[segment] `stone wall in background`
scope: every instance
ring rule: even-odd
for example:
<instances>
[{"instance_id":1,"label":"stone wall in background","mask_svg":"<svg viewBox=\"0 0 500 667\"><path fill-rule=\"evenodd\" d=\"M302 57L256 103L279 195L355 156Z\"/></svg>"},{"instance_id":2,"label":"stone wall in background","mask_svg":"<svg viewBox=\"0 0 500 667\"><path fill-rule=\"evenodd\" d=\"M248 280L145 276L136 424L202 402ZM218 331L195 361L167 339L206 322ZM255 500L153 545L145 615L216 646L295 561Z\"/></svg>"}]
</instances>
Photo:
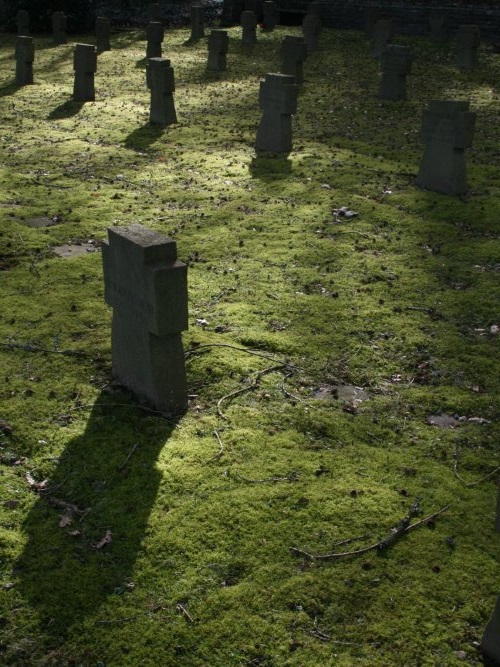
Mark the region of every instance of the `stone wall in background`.
<instances>
[{"instance_id":1,"label":"stone wall in background","mask_svg":"<svg viewBox=\"0 0 500 667\"><path fill-rule=\"evenodd\" d=\"M442 9L446 14L450 31L454 33L460 24L474 24L479 26L483 37L500 37L500 2L457 2L414 0L381 0L377 1L367 0L318 0L321 7L321 17L325 27L344 29L364 29L364 13L366 7L379 8L381 13L389 15L394 19L396 33L411 34L427 34L429 30L429 12ZM280 9L282 25L299 25L307 11L308 0L275 0ZM245 0L223 0L222 21L225 25L237 24L245 5Z\"/></svg>"}]
</instances>

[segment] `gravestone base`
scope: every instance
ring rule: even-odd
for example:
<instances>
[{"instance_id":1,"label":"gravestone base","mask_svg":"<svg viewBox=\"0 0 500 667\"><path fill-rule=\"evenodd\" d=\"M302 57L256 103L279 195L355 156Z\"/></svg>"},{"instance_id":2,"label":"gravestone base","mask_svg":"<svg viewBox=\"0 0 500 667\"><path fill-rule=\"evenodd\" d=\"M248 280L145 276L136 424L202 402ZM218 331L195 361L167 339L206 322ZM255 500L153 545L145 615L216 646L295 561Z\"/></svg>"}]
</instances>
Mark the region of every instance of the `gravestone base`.
<instances>
[{"instance_id":1,"label":"gravestone base","mask_svg":"<svg viewBox=\"0 0 500 667\"><path fill-rule=\"evenodd\" d=\"M490 620L486 627L482 640L482 651L485 658L485 665L488 667L498 667L500 664L500 597L499 595L494 611Z\"/></svg>"},{"instance_id":2,"label":"gravestone base","mask_svg":"<svg viewBox=\"0 0 500 667\"><path fill-rule=\"evenodd\" d=\"M458 195L465 194L468 190L466 171L466 164L464 150L460 148L454 148L447 145L441 145L433 143L427 146L420 164L419 172L416 183L420 187L444 194L453 195Z\"/></svg>"},{"instance_id":3,"label":"gravestone base","mask_svg":"<svg viewBox=\"0 0 500 667\"><path fill-rule=\"evenodd\" d=\"M278 112L275 113L269 112L264 114L259 126L257 133L255 146L257 151L264 153L287 154L292 151L292 120L290 115L283 115Z\"/></svg>"},{"instance_id":4,"label":"gravestone base","mask_svg":"<svg viewBox=\"0 0 500 667\"><path fill-rule=\"evenodd\" d=\"M188 390L181 333L163 336L157 336L145 330L142 323L130 321L130 316L114 313L111 338L112 342L112 371L115 378L124 386L145 399L159 411L174 414L184 413L188 406L187 399Z\"/></svg>"},{"instance_id":5,"label":"gravestone base","mask_svg":"<svg viewBox=\"0 0 500 667\"><path fill-rule=\"evenodd\" d=\"M391 101L401 101L407 99L406 83L406 79L405 75L389 71L383 71L381 79L379 93L379 98Z\"/></svg>"}]
</instances>

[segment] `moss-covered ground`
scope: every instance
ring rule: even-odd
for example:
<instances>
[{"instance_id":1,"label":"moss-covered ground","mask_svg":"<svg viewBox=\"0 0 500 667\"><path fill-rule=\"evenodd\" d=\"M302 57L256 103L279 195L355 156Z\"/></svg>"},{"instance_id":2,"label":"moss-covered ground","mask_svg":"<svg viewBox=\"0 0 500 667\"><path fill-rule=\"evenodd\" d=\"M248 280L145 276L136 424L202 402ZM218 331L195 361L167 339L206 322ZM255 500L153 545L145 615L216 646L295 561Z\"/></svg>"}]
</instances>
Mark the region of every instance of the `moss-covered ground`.
<instances>
[{"instance_id":1,"label":"moss-covered ground","mask_svg":"<svg viewBox=\"0 0 500 667\"><path fill-rule=\"evenodd\" d=\"M149 95L145 83L143 34L133 32L113 35L112 51L99 55L95 103L72 103L72 45L53 47L48 38L36 38L35 84L20 89L13 84L13 37L4 36L0 50L1 188L0 422L1 659L6 665L171 666L449 666L481 663L478 644L500 588L499 540L494 530L499 444L500 256L499 155L500 135L500 58L482 45L478 70L462 74L455 68L452 45L406 38L416 56L406 102L390 103L377 99L379 73L365 37L355 32L323 31L320 50L307 59L294 126L294 149L287 159L264 159L254 153L260 77L280 67L280 40L295 27L260 35L253 53L241 48L239 28L233 28L226 74L206 74L206 40L188 44L188 30L167 31L163 50L175 69L178 124L163 130L148 125ZM164 419L111 381L110 309L104 302L100 244L109 226L139 222L176 239L180 259L189 264L190 330L184 334L190 397L190 410L178 420ZM469 99L478 119L473 147L468 152L470 194L458 199L418 189L414 183L422 150L419 138L421 112L435 99ZM450 507L377 551L326 560L308 557L361 549L386 538L418 498L421 511L411 523ZM67 259L55 255L55 246L80 244L83 253ZM332 213L345 205L359 214L349 219Z\"/></svg>"}]
</instances>

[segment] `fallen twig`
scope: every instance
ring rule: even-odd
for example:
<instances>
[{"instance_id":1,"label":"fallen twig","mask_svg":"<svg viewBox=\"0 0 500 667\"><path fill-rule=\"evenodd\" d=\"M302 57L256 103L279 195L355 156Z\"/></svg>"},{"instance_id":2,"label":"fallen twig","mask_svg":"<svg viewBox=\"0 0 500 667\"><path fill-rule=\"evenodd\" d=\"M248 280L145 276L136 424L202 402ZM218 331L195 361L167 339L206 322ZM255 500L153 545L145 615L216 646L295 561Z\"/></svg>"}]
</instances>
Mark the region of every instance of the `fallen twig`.
<instances>
[{"instance_id":1,"label":"fallen twig","mask_svg":"<svg viewBox=\"0 0 500 667\"><path fill-rule=\"evenodd\" d=\"M322 641L329 642L336 644L348 646L355 646L359 647L366 646L378 646L381 644L378 642L372 642L360 643L337 640L332 639L332 636L327 634L318 628L317 624L317 620L315 617L314 623L314 627L306 631L313 636L314 636Z\"/></svg>"},{"instance_id":2,"label":"fallen twig","mask_svg":"<svg viewBox=\"0 0 500 667\"><path fill-rule=\"evenodd\" d=\"M214 434L217 440L219 446L219 450L216 454L206 461L206 465L207 464L215 460L217 460L221 457L224 452L224 447L221 440L220 436L217 430L214 430Z\"/></svg>"},{"instance_id":3,"label":"fallen twig","mask_svg":"<svg viewBox=\"0 0 500 667\"><path fill-rule=\"evenodd\" d=\"M192 617L187 610L182 604L178 603L176 606L176 608L179 612L183 614L188 621L192 623L196 623Z\"/></svg>"},{"instance_id":4,"label":"fallen twig","mask_svg":"<svg viewBox=\"0 0 500 667\"><path fill-rule=\"evenodd\" d=\"M277 365L269 367L258 372L255 377L252 383L240 389L223 396L218 400L217 405L217 412L219 416L223 419L227 421L228 417L222 412L221 407L222 403L226 400L231 399L240 394L253 390L257 387L260 380L264 375L273 372L282 368L287 367L287 363L282 363Z\"/></svg>"},{"instance_id":5,"label":"fallen twig","mask_svg":"<svg viewBox=\"0 0 500 667\"><path fill-rule=\"evenodd\" d=\"M221 343L217 344L202 344L189 348L185 352L186 359L190 356L198 354L199 350L215 347L234 349L234 350L256 356L288 366L290 368L298 368L285 361L282 361L271 356L257 351L239 347L226 343Z\"/></svg>"},{"instance_id":6,"label":"fallen twig","mask_svg":"<svg viewBox=\"0 0 500 667\"><path fill-rule=\"evenodd\" d=\"M315 555L292 546L290 550L294 555L303 556L310 560L332 560L347 557L361 555L373 550L382 551L403 535L417 527L430 521L447 510L451 505L451 503L442 508L436 512L410 525L409 521L416 513L418 509L418 502L416 501L412 506L406 516L395 526L391 530L387 537L375 543L361 549L345 552L335 552L319 555Z\"/></svg>"},{"instance_id":7,"label":"fallen twig","mask_svg":"<svg viewBox=\"0 0 500 667\"><path fill-rule=\"evenodd\" d=\"M288 482L293 482L298 481L299 477L297 473L293 471L286 476L274 476L270 478L266 479L250 479L245 477L241 475L236 471L229 474L234 477L248 483L254 484L265 483Z\"/></svg>"},{"instance_id":8,"label":"fallen twig","mask_svg":"<svg viewBox=\"0 0 500 667\"><path fill-rule=\"evenodd\" d=\"M460 457L460 452L458 442L455 447L453 469L455 475L466 487L470 488L475 486L493 477L496 473L500 471L500 466L496 467L494 470L477 480L473 482L466 482L460 475L458 471L458 465Z\"/></svg>"},{"instance_id":9,"label":"fallen twig","mask_svg":"<svg viewBox=\"0 0 500 667\"><path fill-rule=\"evenodd\" d=\"M123 463L116 467L118 472L122 472L128 463L130 459L136 450L139 446L139 444L135 443L130 450L127 455Z\"/></svg>"}]
</instances>

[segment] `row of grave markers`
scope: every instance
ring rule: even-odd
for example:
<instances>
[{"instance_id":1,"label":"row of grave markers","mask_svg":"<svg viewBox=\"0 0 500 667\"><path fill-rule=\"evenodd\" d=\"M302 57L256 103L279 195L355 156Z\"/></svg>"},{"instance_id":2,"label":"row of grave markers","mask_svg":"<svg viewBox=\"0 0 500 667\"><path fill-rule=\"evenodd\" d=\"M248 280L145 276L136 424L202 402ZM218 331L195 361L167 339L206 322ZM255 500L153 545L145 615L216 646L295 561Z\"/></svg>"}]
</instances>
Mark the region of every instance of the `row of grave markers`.
<instances>
[{"instance_id":1,"label":"row of grave markers","mask_svg":"<svg viewBox=\"0 0 500 667\"><path fill-rule=\"evenodd\" d=\"M425 148L417 179L418 186L446 194L464 194L467 190L465 149L472 145L476 115L469 111L469 103L465 101L431 101L423 116L421 135ZM280 73L268 73L260 83L259 102L262 114L257 132L255 147L259 151L274 154L289 154L292 149L292 115L296 112L298 87L303 81L303 64L308 54L307 44L301 37L285 36L282 43L282 64ZM176 123L177 119L173 94L175 90L174 72L169 59L161 58L163 31L161 24L152 22L155 29L148 32L146 82L151 92L150 105L150 123L166 126ZM382 73L379 96L391 100L406 99L406 76L411 70L411 56L409 47L389 44L381 55ZM97 47L89 44L76 44L74 51L74 80L73 99L78 102L95 101L94 76L97 70ZM16 45L16 84L21 85L33 83L33 70L34 50L32 38L20 35ZM212 30L208 43L209 48L208 69L225 69L229 41L227 31Z\"/></svg>"}]
</instances>

